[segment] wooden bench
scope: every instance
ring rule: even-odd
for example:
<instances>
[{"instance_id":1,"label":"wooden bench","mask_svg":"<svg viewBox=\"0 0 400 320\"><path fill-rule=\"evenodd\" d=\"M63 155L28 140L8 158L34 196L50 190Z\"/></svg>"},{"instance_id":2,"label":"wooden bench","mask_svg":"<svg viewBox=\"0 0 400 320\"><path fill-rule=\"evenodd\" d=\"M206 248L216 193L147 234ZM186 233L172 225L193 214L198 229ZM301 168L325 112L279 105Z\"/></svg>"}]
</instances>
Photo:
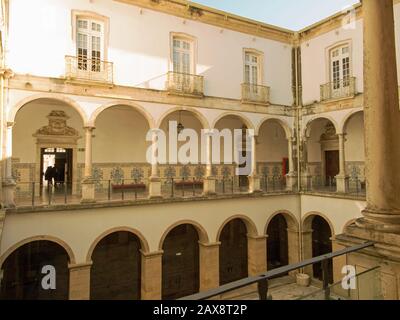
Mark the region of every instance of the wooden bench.
<instances>
[{"instance_id":1,"label":"wooden bench","mask_svg":"<svg viewBox=\"0 0 400 320\"><path fill-rule=\"evenodd\" d=\"M175 182L175 188L177 189L181 189L185 188L186 189L199 188L203 188L203 181L195 180L181 180L183 181L179 181Z\"/></svg>"},{"instance_id":2,"label":"wooden bench","mask_svg":"<svg viewBox=\"0 0 400 320\"><path fill-rule=\"evenodd\" d=\"M113 192L118 191L145 191L146 189L146 185L143 183L132 183L130 184L112 184L112 188Z\"/></svg>"}]
</instances>

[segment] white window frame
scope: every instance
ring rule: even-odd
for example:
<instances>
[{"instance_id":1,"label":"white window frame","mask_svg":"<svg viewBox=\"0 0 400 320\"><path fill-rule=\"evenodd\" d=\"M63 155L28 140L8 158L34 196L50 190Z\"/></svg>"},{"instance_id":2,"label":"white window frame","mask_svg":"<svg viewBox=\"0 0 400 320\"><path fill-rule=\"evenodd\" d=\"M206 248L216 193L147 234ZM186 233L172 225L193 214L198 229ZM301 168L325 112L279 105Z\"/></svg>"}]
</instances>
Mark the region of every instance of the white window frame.
<instances>
[{"instance_id":1,"label":"white window frame","mask_svg":"<svg viewBox=\"0 0 400 320\"><path fill-rule=\"evenodd\" d=\"M326 48L326 79L327 77L326 83L332 83L332 88L335 90L339 90L346 86L343 86L343 59L342 61L343 56L341 53L340 56L341 58L339 62L339 81L340 85L337 88L333 86L334 79L333 74L333 63L334 59L332 59L332 54L336 49L341 51L344 47L348 47L348 51L347 55L349 59L349 73L347 77L349 81L347 87L350 83L351 79L353 76L353 57L352 44L351 40L345 40L336 43L330 47Z\"/></svg>"},{"instance_id":2,"label":"white window frame","mask_svg":"<svg viewBox=\"0 0 400 320\"><path fill-rule=\"evenodd\" d=\"M190 35L183 33L171 32L170 35L170 51L169 70L170 72L174 72L174 40L177 40L175 39L186 41L190 43L190 67L189 65L190 72L187 74L197 75L197 39L194 37Z\"/></svg>"},{"instance_id":3,"label":"white window frame","mask_svg":"<svg viewBox=\"0 0 400 320\"><path fill-rule=\"evenodd\" d=\"M243 83L245 84L249 84L253 85L262 86L264 85L264 53L258 50L254 49L245 48L244 50L243 48ZM246 59L246 55L254 56L257 57L257 83L247 82L246 81L246 67L247 63ZM251 71L250 74L251 76Z\"/></svg>"},{"instance_id":4,"label":"white window frame","mask_svg":"<svg viewBox=\"0 0 400 320\"><path fill-rule=\"evenodd\" d=\"M78 51L77 44L78 22L81 19L90 21L90 28L91 26L91 22L99 23L102 27L101 51L101 55L100 60L104 61L108 61L109 34L109 18L103 15L90 11L86 11L72 10L71 17L71 21L72 29L71 27L73 46L72 44L73 50L73 56L77 56Z\"/></svg>"}]
</instances>

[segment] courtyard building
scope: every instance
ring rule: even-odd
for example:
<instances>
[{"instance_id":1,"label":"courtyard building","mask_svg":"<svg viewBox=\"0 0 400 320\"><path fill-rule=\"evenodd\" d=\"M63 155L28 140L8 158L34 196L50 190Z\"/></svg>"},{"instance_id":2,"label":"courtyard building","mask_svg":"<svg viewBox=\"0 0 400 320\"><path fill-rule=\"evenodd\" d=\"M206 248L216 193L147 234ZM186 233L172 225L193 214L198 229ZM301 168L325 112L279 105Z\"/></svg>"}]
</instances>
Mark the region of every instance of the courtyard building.
<instances>
[{"instance_id":1,"label":"courtyard building","mask_svg":"<svg viewBox=\"0 0 400 320\"><path fill-rule=\"evenodd\" d=\"M182 0L75 0L63 1L41 0L1 0L0 123L1 164L0 177L0 299L175 299L216 288L222 285L343 248L348 244L336 238L363 216L367 203L367 189L377 181L369 182L366 167L364 64L364 4L360 4L297 32L273 26ZM231 143L245 146L244 150L226 149L222 143L216 149L210 136L199 142L197 160L192 163L174 162L173 154L168 153L166 163L149 163L146 154L160 131L168 135L174 122L178 136L190 128L200 137L205 129L243 133ZM400 299L399 273L393 268L383 271L384 299ZM56 290L46 290L41 286L42 268L47 265L54 266L57 276ZM329 283L341 281L343 260L335 259L329 265ZM400 0L384 1L393 4L396 45L400 40ZM314 265L303 270L317 286L322 279L322 266ZM248 159L249 171L236 175L242 164L227 160L241 157ZM167 150L184 148L186 138L166 142ZM357 272L371 269L370 262L354 258ZM218 164L209 161L216 153L222 158ZM396 58L400 59L400 51L397 46Z\"/></svg>"}]
</instances>

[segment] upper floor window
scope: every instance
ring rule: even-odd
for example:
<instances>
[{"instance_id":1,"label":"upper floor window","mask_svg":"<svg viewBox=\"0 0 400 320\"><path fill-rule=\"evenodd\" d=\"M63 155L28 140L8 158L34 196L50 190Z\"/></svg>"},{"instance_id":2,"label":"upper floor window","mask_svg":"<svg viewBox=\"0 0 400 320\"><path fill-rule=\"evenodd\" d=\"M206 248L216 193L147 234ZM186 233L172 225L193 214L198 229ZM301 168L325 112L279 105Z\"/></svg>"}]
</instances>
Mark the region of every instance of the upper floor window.
<instances>
[{"instance_id":1,"label":"upper floor window","mask_svg":"<svg viewBox=\"0 0 400 320\"><path fill-rule=\"evenodd\" d=\"M261 59L260 55L252 52L245 52L244 79L246 84L259 85L261 84Z\"/></svg>"},{"instance_id":2,"label":"upper floor window","mask_svg":"<svg viewBox=\"0 0 400 320\"><path fill-rule=\"evenodd\" d=\"M101 70L101 61L105 58L103 57L104 47L104 24L98 21L89 19L78 18L77 23L76 45L77 51L78 65L78 69L87 71L100 72Z\"/></svg>"},{"instance_id":3,"label":"upper floor window","mask_svg":"<svg viewBox=\"0 0 400 320\"><path fill-rule=\"evenodd\" d=\"M185 38L174 36L173 39L172 58L173 72L187 74L194 74L194 59L193 55L194 49L193 51L194 44L192 40Z\"/></svg>"},{"instance_id":4,"label":"upper floor window","mask_svg":"<svg viewBox=\"0 0 400 320\"><path fill-rule=\"evenodd\" d=\"M350 48L348 44L335 48L330 51L330 58L331 80L334 90L339 89L342 87L348 87L350 84Z\"/></svg>"}]
</instances>

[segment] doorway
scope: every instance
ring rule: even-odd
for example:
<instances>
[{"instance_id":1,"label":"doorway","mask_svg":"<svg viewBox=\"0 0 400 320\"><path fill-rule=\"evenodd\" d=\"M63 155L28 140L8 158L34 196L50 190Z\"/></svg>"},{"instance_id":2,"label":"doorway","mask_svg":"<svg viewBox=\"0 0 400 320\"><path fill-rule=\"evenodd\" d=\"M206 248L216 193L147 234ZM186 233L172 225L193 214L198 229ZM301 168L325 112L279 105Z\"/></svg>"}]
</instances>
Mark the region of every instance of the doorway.
<instances>
[{"instance_id":1,"label":"doorway","mask_svg":"<svg viewBox=\"0 0 400 320\"><path fill-rule=\"evenodd\" d=\"M73 177L72 175L73 169L72 159L73 159L73 149L68 149L56 147L52 148L41 148L41 161L40 165L41 179L41 185L46 184L45 176L46 170L50 167L56 168L52 170L53 181L55 185L64 185L71 186Z\"/></svg>"},{"instance_id":2,"label":"doorway","mask_svg":"<svg viewBox=\"0 0 400 320\"><path fill-rule=\"evenodd\" d=\"M268 226L267 233L267 270L271 270L288 265L289 264L288 257L288 228L287 223L285 217L281 214L277 214L271 221Z\"/></svg>"},{"instance_id":3,"label":"doorway","mask_svg":"<svg viewBox=\"0 0 400 320\"><path fill-rule=\"evenodd\" d=\"M328 151L325 151L325 184L326 186L330 186L334 180L334 178L338 175L340 170L339 165L339 151L337 150L332 150Z\"/></svg>"},{"instance_id":4,"label":"doorway","mask_svg":"<svg viewBox=\"0 0 400 320\"><path fill-rule=\"evenodd\" d=\"M332 251L332 244L331 240L332 234L330 226L326 220L319 216L315 216L312 221L312 256L316 257L333 252ZM323 280L322 263L320 262L313 265L313 275L315 279ZM329 283L333 283L333 264L332 259L328 261L328 271Z\"/></svg>"}]
</instances>

